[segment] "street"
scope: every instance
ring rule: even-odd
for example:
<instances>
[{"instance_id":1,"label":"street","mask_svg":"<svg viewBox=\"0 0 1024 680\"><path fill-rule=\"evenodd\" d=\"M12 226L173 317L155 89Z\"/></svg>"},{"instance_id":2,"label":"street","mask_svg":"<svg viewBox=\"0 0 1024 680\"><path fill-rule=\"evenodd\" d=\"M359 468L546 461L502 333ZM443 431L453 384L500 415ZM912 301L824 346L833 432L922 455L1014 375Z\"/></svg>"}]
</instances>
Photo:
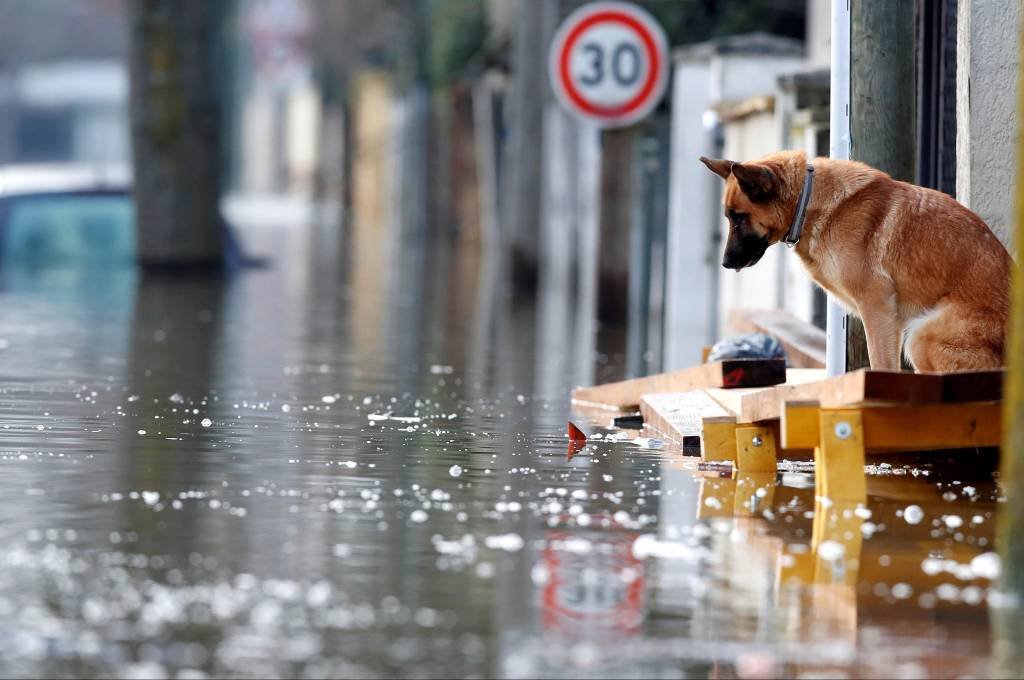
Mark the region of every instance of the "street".
<instances>
[{"instance_id":1,"label":"street","mask_svg":"<svg viewBox=\"0 0 1024 680\"><path fill-rule=\"evenodd\" d=\"M896 667L921 672L983 673L989 651L985 557L991 549L995 485L962 477L937 484L935 464L876 471L863 527L862 567L854 589L832 600L796 581L773 587L777 572L812 540L813 476L799 469L784 474L763 506L767 521L731 511L736 484L659 441L605 428L605 419L579 419L592 438L584 451L566 460L567 381L550 383L550 357L539 351L541 333L470 254L426 253L418 248L393 251L350 271L315 256L317 232L262 229L252 245L279 253L276 265L229 281L148 280L136 289L132 269L76 278L5 279L0 329L6 363L0 517L5 552L0 560L0 671L3 675L256 676L442 676L673 677L710 672L747 677L829 669L860 676ZM503 301L492 310L471 296L443 292L470 289ZM386 285L398 276L415 276L419 285ZM475 273L479 285L453 287ZM876 565L897 564L890 576Z\"/></svg>"}]
</instances>

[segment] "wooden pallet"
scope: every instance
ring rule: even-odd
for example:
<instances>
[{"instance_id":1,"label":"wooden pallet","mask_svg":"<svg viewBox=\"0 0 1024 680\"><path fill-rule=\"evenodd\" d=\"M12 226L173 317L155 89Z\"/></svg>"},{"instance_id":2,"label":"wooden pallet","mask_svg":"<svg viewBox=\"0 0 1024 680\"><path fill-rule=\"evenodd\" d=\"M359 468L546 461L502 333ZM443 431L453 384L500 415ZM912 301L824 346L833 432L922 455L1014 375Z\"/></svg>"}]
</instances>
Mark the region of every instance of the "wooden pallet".
<instances>
[{"instance_id":1,"label":"wooden pallet","mask_svg":"<svg viewBox=\"0 0 1024 680\"><path fill-rule=\"evenodd\" d=\"M716 388L643 396L640 407L646 423L658 432L685 444L700 436L703 459L708 462L731 462L740 471L760 472L775 471L777 456L806 457L820 447L820 413L838 410L856 410L868 421L868 452L914 451L988 445L978 442L998 442L998 422L994 421L1002 388L1003 371L988 371L947 374L863 370L823 380L821 371L810 369L789 369L785 384L756 388ZM919 416L943 419L927 432L906 425ZM962 428L975 428L967 435Z\"/></svg>"},{"instance_id":2,"label":"wooden pallet","mask_svg":"<svg viewBox=\"0 0 1024 680\"><path fill-rule=\"evenodd\" d=\"M706 390L707 394L733 415L738 423L752 423L780 418L781 412L781 404L787 394L799 386L825 379L825 371L821 369L787 369L785 383L771 387L726 389L714 388Z\"/></svg>"}]
</instances>

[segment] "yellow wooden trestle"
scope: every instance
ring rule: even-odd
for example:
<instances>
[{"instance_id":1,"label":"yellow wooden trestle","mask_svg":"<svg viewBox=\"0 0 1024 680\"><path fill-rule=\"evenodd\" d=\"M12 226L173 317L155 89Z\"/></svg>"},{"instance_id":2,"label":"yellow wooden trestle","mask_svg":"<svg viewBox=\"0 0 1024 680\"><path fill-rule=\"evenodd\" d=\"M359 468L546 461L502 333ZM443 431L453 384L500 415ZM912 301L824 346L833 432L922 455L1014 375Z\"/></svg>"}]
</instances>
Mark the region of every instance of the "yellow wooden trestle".
<instances>
[{"instance_id":1,"label":"yellow wooden trestle","mask_svg":"<svg viewBox=\"0 0 1024 680\"><path fill-rule=\"evenodd\" d=\"M834 501L863 502L866 498L865 462L867 452L920 451L999 446L1002 432L1002 405L997 402L964 403L956 404L944 403L909 405L865 405L824 409L814 403L793 402L785 404L781 420L781 449L814 449L816 495Z\"/></svg>"}]
</instances>

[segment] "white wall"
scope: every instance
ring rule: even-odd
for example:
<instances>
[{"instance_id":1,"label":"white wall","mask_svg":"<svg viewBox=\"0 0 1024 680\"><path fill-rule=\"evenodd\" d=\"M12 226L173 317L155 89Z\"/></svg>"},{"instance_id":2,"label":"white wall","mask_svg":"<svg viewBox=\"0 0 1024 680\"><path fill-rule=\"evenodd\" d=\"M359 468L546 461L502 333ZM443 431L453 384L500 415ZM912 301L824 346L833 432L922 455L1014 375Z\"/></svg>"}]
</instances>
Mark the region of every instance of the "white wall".
<instances>
[{"instance_id":1,"label":"white wall","mask_svg":"<svg viewBox=\"0 0 1024 680\"><path fill-rule=\"evenodd\" d=\"M806 32L807 58L807 68L826 68L830 66L831 60L831 3L827 0L808 0L807 7Z\"/></svg>"},{"instance_id":2,"label":"white wall","mask_svg":"<svg viewBox=\"0 0 1024 680\"><path fill-rule=\"evenodd\" d=\"M709 270L710 240L708 226L717 197L715 182L719 181L699 161L699 156L713 153L710 136L701 119L710 107L711 72L707 62L683 63L676 65L673 86L669 204L666 268L666 301L664 369L669 370L700 363L701 349L711 339L711 274Z\"/></svg>"},{"instance_id":3,"label":"white wall","mask_svg":"<svg viewBox=\"0 0 1024 680\"><path fill-rule=\"evenodd\" d=\"M1018 38L1022 12L1020 0L960 0L958 5L957 132L957 198L981 216L1005 244L1010 242L1012 231L1012 207L1016 162L1014 151L1016 147Z\"/></svg>"},{"instance_id":4,"label":"white wall","mask_svg":"<svg viewBox=\"0 0 1024 680\"><path fill-rule=\"evenodd\" d=\"M717 71L720 76L720 81L712 84L712 96L715 104L741 101L751 97L774 94L777 76L801 70L804 64L803 57L730 54L717 57L712 62L713 71Z\"/></svg>"}]
</instances>

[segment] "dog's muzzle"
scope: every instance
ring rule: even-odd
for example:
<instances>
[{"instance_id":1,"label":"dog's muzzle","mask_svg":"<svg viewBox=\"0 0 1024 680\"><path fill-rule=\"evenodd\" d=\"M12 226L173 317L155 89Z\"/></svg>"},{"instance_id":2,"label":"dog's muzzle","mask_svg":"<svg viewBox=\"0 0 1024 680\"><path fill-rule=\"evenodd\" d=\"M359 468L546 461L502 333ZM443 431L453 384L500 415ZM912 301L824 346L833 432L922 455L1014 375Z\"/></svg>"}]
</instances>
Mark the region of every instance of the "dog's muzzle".
<instances>
[{"instance_id":1,"label":"dog's muzzle","mask_svg":"<svg viewBox=\"0 0 1024 680\"><path fill-rule=\"evenodd\" d=\"M751 233L729 239L723 256L722 267L738 271L744 268L752 266L762 258L769 245L769 240L767 236L762 237Z\"/></svg>"}]
</instances>

